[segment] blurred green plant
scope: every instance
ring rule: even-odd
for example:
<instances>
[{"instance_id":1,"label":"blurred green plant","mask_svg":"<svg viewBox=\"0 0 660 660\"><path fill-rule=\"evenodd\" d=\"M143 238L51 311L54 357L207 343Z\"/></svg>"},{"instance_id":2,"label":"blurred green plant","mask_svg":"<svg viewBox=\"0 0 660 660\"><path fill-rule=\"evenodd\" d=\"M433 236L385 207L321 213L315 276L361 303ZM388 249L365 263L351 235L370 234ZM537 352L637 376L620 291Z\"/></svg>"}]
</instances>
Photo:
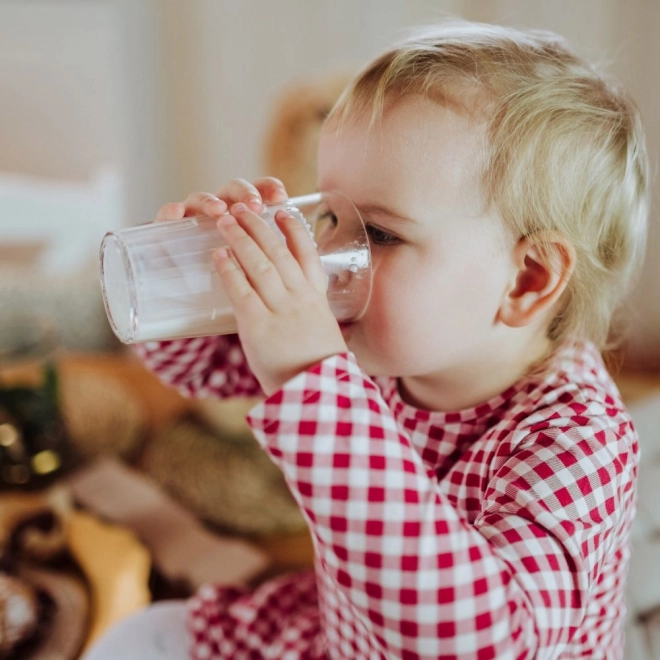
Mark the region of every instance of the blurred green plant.
<instances>
[{"instance_id":1,"label":"blurred green plant","mask_svg":"<svg viewBox=\"0 0 660 660\"><path fill-rule=\"evenodd\" d=\"M50 484L70 463L70 454L65 425L61 415L58 394L58 377L56 365L50 361L45 361L42 370L43 378L40 386L34 387L13 384L7 385L0 382L0 488L38 488Z\"/></svg>"}]
</instances>

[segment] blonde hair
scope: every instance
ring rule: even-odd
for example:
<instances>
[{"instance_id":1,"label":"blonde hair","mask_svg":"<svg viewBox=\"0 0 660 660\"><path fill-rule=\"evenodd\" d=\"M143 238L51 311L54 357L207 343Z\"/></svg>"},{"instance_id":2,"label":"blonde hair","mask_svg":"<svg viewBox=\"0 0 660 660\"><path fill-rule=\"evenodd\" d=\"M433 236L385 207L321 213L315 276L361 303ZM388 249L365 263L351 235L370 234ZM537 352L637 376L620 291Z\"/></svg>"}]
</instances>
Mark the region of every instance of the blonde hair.
<instances>
[{"instance_id":1,"label":"blonde hair","mask_svg":"<svg viewBox=\"0 0 660 660\"><path fill-rule=\"evenodd\" d=\"M487 201L498 209L510 231L521 237L538 238L541 249L547 232L557 232L571 242L577 253L576 265L547 334L557 344L570 338L588 338L602 349L610 348L613 315L643 260L648 214L648 166L644 136L638 109L626 92L605 78L568 48L561 38L549 32L519 30L460 21L448 23L419 32L370 63L344 91L327 120L338 124L360 113L369 112L372 123L379 120L387 104L408 95L421 95L485 121L488 142L482 176Z\"/></svg>"}]
</instances>

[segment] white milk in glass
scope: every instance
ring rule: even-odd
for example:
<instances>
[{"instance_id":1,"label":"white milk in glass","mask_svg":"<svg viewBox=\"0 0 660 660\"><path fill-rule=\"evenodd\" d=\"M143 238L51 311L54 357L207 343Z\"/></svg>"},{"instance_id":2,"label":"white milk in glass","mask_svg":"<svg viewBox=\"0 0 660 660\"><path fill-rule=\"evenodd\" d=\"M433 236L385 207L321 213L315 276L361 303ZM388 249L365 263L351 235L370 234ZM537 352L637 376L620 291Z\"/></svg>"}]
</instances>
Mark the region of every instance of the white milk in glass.
<instances>
[{"instance_id":1,"label":"white milk in glass","mask_svg":"<svg viewBox=\"0 0 660 660\"><path fill-rule=\"evenodd\" d=\"M237 329L231 305L214 266L213 252L224 244L216 219L193 217L180 220L146 224L107 234L101 247L101 281L107 314L116 335L125 343L236 333ZM315 194L291 200L285 205L267 207L262 216L273 228L275 211L283 207L308 228L313 237L328 280L327 300L336 318L341 321L355 320L365 310L371 291L371 261L368 237L358 212L349 200L337 192ZM297 204L304 205L313 205L313 211L301 212Z\"/></svg>"}]
</instances>

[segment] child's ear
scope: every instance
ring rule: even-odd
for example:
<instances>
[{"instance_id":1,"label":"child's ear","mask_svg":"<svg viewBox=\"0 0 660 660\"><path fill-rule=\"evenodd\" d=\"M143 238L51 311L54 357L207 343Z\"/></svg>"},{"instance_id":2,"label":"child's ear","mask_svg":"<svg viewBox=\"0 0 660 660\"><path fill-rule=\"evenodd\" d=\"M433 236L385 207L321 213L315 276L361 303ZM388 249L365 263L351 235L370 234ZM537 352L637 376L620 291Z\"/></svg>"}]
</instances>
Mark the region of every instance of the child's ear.
<instances>
[{"instance_id":1,"label":"child's ear","mask_svg":"<svg viewBox=\"0 0 660 660\"><path fill-rule=\"evenodd\" d=\"M559 234L544 232L521 238L514 247L513 256L516 268L516 272L511 284L505 295L498 313L499 320L511 327L525 326L548 315L564 291L575 267L576 253L572 244Z\"/></svg>"}]
</instances>

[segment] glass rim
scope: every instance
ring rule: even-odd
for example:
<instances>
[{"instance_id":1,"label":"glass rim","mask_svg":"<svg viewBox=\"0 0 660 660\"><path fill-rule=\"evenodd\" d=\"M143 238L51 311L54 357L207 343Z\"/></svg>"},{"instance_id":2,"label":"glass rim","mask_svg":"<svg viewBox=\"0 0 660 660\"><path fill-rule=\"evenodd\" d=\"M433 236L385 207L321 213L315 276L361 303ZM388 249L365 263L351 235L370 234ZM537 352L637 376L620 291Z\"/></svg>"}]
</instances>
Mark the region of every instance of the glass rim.
<instances>
[{"instance_id":1,"label":"glass rim","mask_svg":"<svg viewBox=\"0 0 660 660\"><path fill-rule=\"evenodd\" d=\"M103 302L107 316L113 331L122 342L131 343L137 335L138 331L137 300L137 292L135 286L135 275L133 266L129 253L124 242L118 233L112 231L106 233L101 244L99 255L100 263L100 276ZM124 333L119 328L109 305L106 287L105 268L106 264L105 254L109 246L118 251L123 266L126 270L128 276L126 280L128 287L129 311L127 329Z\"/></svg>"}]
</instances>

